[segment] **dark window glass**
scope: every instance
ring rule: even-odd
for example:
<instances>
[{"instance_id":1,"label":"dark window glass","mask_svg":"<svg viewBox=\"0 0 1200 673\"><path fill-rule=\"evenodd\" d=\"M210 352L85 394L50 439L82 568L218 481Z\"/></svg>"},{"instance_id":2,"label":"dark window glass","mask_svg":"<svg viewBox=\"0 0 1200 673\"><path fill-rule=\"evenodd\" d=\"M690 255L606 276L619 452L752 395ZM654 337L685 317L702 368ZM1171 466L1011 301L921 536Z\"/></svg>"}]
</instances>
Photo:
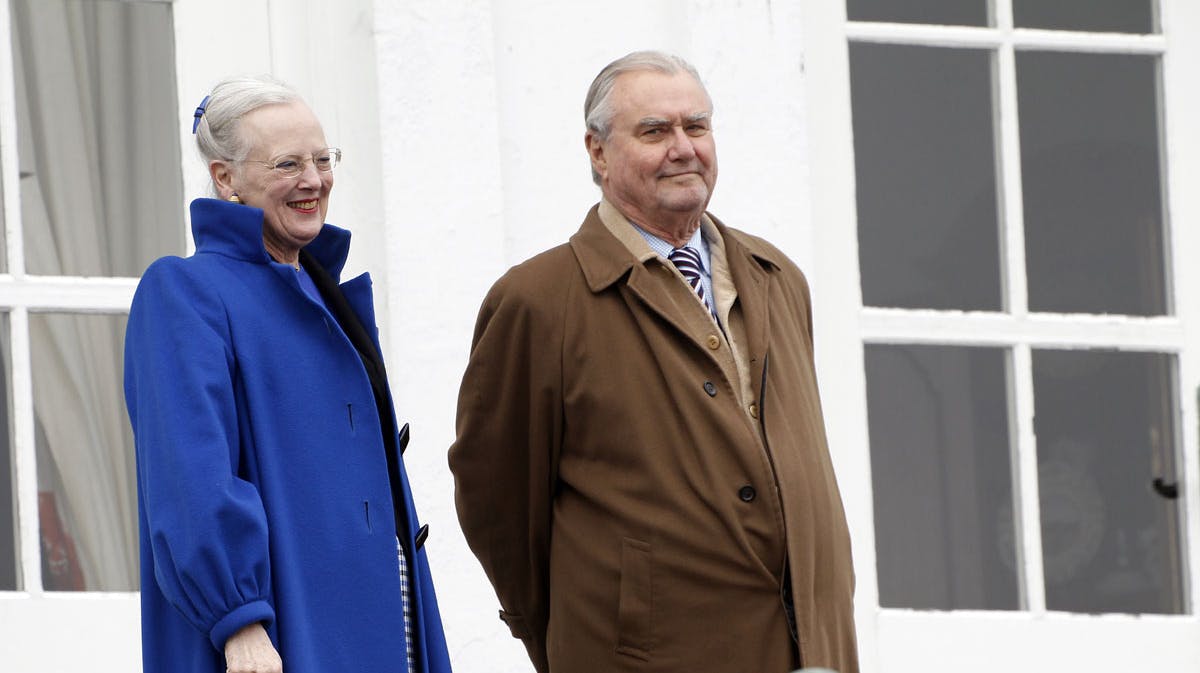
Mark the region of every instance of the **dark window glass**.
<instances>
[{"instance_id":1,"label":"dark window glass","mask_svg":"<svg viewBox=\"0 0 1200 673\"><path fill-rule=\"evenodd\" d=\"M1033 353L1033 365L1039 482L1046 601L1047 609L1087 613L1108 612L1178 614L1185 610L1182 559L1181 500L1171 499L1169 489L1177 479L1173 359L1168 355L1124 352L1039 350Z\"/></svg>"},{"instance_id":2,"label":"dark window glass","mask_svg":"<svg viewBox=\"0 0 1200 673\"><path fill-rule=\"evenodd\" d=\"M1146 33L1158 32L1154 0L1013 0L1014 23L1017 27L1083 31Z\"/></svg>"},{"instance_id":3,"label":"dark window glass","mask_svg":"<svg viewBox=\"0 0 1200 673\"><path fill-rule=\"evenodd\" d=\"M1018 52L1017 62L1022 174L1029 306L1033 311L1157 315L1167 313L1162 162L1157 101L1158 59L1150 56L1028 52Z\"/></svg>"},{"instance_id":4,"label":"dark window glass","mask_svg":"<svg viewBox=\"0 0 1200 673\"><path fill-rule=\"evenodd\" d=\"M996 311L1002 308L996 166L993 117L993 56L986 51L855 43L850 46L860 265L864 304L872 306Z\"/></svg>"},{"instance_id":5,"label":"dark window glass","mask_svg":"<svg viewBox=\"0 0 1200 673\"><path fill-rule=\"evenodd\" d=\"M23 232L26 269L33 274L83 276L138 276L155 257L184 253L183 199L179 141L182 119L177 111L171 11L170 3L84 2L61 0L11 0Z\"/></svg>"},{"instance_id":6,"label":"dark window glass","mask_svg":"<svg viewBox=\"0 0 1200 673\"><path fill-rule=\"evenodd\" d=\"M11 407L9 393L11 389L11 370L9 340L9 317L7 313L0 313L0 362L3 370L0 374L0 592L21 589L19 553L16 534L18 529L17 518L14 454L11 439Z\"/></svg>"},{"instance_id":7,"label":"dark window glass","mask_svg":"<svg viewBox=\"0 0 1200 673\"><path fill-rule=\"evenodd\" d=\"M931 346L870 345L865 348L879 597L881 606L926 609L971 609L1014 610L1019 608L1008 409L1006 353L1001 349Z\"/></svg>"},{"instance_id":8,"label":"dark window glass","mask_svg":"<svg viewBox=\"0 0 1200 673\"><path fill-rule=\"evenodd\" d=\"M983 26L989 25L989 0L847 0L847 19L854 21L862 21Z\"/></svg>"},{"instance_id":9,"label":"dark window glass","mask_svg":"<svg viewBox=\"0 0 1200 673\"><path fill-rule=\"evenodd\" d=\"M4 186L0 180L0 273L4 273L8 271L7 258L7 236L6 231L4 202L6 198L4 191Z\"/></svg>"},{"instance_id":10,"label":"dark window glass","mask_svg":"<svg viewBox=\"0 0 1200 673\"><path fill-rule=\"evenodd\" d=\"M122 391L123 346L126 315L32 314L29 321L32 363L43 587L55 591L135 591L138 587L138 535L133 442Z\"/></svg>"}]
</instances>

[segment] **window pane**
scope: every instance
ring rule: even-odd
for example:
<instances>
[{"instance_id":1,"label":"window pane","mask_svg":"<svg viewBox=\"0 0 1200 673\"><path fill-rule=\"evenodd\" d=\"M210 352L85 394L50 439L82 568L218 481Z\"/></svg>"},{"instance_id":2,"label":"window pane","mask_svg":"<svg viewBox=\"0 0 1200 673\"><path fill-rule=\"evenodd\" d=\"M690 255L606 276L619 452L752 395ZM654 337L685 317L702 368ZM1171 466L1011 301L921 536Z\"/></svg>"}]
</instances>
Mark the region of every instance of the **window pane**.
<instances>
[{"instance_id":1,"label":"window pane","mask_svg":"<svg viewBox=\"0 0 1200 673\"><path fill-rule=\"evenodd\" d=\"M47 590L131 591L138 589L138 545L133 441L122 399L123 344L126 316L101 315L32 314L30 324L42 552L43 582Z\"/></svg>"},{"instance_id":2,"label":"window pane","mask_svg":"<svg viewBox=\"0 0 1200 673\"><path fill-rule=\"evenodd\" d=\"M847 0L847 18L853 21L867 21L984 26L989 25L988 0Z\"/></svg>"},{"instance_id":3,"label":"window pane","mask_svg":"<svg viewBox=\"0 0 1200 673\"><path fill-rule=\"evenodd\" d=\"M1143 33L1157 32L1154 0L1013 0L1014 23L1018 27L1084 31Z\"/></svg>"},{"instance_id":4,"label":"window pane","mask_svg":"<svg viewBox=\"0 0 1200 673\"><path fill-rule=\"evenodd\" d=\"M11 408L9 392L11 388L11 369L9 341L9 317L7 313L0 313L0 361L4 370L0 373L0 591L21 589L19 554L17 534L16 473L11 438Z\"/></svg>"},{"instance_id":5,"label":"window pane","mask_svg":"<svg viewBox=\"0 0 1200 673\"><path fill-rule=\"evenodd\" d=\"M5 273L8 271L7 262L7 249L6 218L4 206L5 200L7 196L4 191L3 181L0 181L0 273ZM22 178L24 174L19 174ZM0 155L0 159L4 158Z\"/></svg>"},{"instance_id":6,"label":"window pane","mask_svg":"<svg viewBox=\"0 0 1200 673\"><path fill-rule=\"evenodd\" d=\"M1167 289L1165 285L1162 158L1159 147L1158 60L1152 56L1018 52L1017 63L1029 306L1034 311L1158 315L1167 313Z\"/></svg>"},{"instance_id":7,"label":"window pane","mask_svg":"<svg viewBox=\"0 0 1200 673\"><path fill-rule=\"evenodd\" d=\"M183 202L179 139L180 118L175 101L173 31L169 3L83 2L64 0L11 0L17 84L17 114L23 226L27 271L38 275L137 276L156 257L184 252Z\"/></svg>"},{"instance_id":8,"label":"window pane","mask_svg":"<svg viewBox=\"0 0 1200 673\"><path fill-rule=\"evenodd\" d=\"M1090 613L1109 612L1178 614L1185 610L1181 564L1182 554L1180 501L1162 495L1154 485L1155 478L1174 484L1176 439L1173 359L1168 355L1124 352L1035 350L1033 364L1046 601L1048 609Z\"/></svg>"},{"instance_id":9,"label":"window pane","mask_svg":"<svg viewBox=\"0 0 1200 673\"><path fill-rule=\"evenodd\" d=\"M867 44L850 44L860 263L864 304L873 306L1000 311L1002 304L996 168L993 125L993 58L987 51Z\"/></svg>"},{"instance_id":10,"label":"window pane","mask_svg":"<svg viewBox=\"0 0 1200 673\"><path fill-rule=\"evenodd\" d=\"M885 607L1013 610L1019 608L1016 563L1005 351L1000 349L930 346L868 345L865 350L880 605Z\"/></svg>"}]
</instances>

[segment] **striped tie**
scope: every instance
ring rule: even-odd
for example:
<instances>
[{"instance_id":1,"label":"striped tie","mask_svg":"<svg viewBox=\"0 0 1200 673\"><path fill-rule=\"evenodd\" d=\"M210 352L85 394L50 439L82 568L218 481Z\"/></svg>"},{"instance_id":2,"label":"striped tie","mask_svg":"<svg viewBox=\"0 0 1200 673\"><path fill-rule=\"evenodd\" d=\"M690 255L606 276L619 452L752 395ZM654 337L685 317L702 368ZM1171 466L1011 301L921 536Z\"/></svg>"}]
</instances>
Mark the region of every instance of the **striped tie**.
<instances>
[{"instance_id":1,"label":"striped tie","mask_svg":"<svg viewBox=\"0 0 1200 673\"><path fill-rule=\"evenodd\" d=\"M668 258L680 272L716 320L716 314L708 298L705 293L701 278L702 269L700 253L693 248L687 246L673 249Z\"/></svg>"}]
</instances>

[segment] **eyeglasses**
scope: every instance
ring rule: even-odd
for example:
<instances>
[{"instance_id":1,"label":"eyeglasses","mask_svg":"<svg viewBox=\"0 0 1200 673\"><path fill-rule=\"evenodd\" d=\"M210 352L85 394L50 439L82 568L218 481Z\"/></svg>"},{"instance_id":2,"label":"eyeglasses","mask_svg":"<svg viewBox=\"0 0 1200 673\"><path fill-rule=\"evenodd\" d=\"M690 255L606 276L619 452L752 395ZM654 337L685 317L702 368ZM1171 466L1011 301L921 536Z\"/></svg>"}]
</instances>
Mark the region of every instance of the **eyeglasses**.
<instances>
[{"instance_id":1,"label":"eyeglasses","mask_svg":"<svg viewBox=\"0 0 1200 673\"><path fill-rule=\"evenodd\" d=\"M326 148L313 153L308 157L301 155L285 155L269 161L249 160L244 160L244 163L256 163L264 166L282 178L297 177L303 173L309 161L321 172L329 172L340 163L342 152L337 148Z\"/></svg>"}]
</instances>

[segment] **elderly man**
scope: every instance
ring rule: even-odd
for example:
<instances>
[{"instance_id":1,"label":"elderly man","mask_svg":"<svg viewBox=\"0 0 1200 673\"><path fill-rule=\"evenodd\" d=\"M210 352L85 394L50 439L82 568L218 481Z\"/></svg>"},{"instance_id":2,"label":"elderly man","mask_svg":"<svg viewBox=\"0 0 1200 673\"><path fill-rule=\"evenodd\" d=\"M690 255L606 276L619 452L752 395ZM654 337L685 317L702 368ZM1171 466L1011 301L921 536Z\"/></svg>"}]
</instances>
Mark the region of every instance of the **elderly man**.
<instances>
[{"instance_id":1,"label":"elderly man","mask_svg":"<svg viewBox=\"0 0 1200 673\"><path fill-rule=\"evenodd\" d=\"M785 673L802 665L857 672L849 535L826 442L814 368L809 290L802 272L771 244L726 226L705 212L717 175L711 101L694 68L678 57L637 51L605 67L593 82L585 102L586 146L602 196L571 240L512 269L495 284L483 303L459 400L457 439L450 452L460 522L500 599L501 617L524 644L539 673L638 672Z\"/></svg>"}]
</instances>

